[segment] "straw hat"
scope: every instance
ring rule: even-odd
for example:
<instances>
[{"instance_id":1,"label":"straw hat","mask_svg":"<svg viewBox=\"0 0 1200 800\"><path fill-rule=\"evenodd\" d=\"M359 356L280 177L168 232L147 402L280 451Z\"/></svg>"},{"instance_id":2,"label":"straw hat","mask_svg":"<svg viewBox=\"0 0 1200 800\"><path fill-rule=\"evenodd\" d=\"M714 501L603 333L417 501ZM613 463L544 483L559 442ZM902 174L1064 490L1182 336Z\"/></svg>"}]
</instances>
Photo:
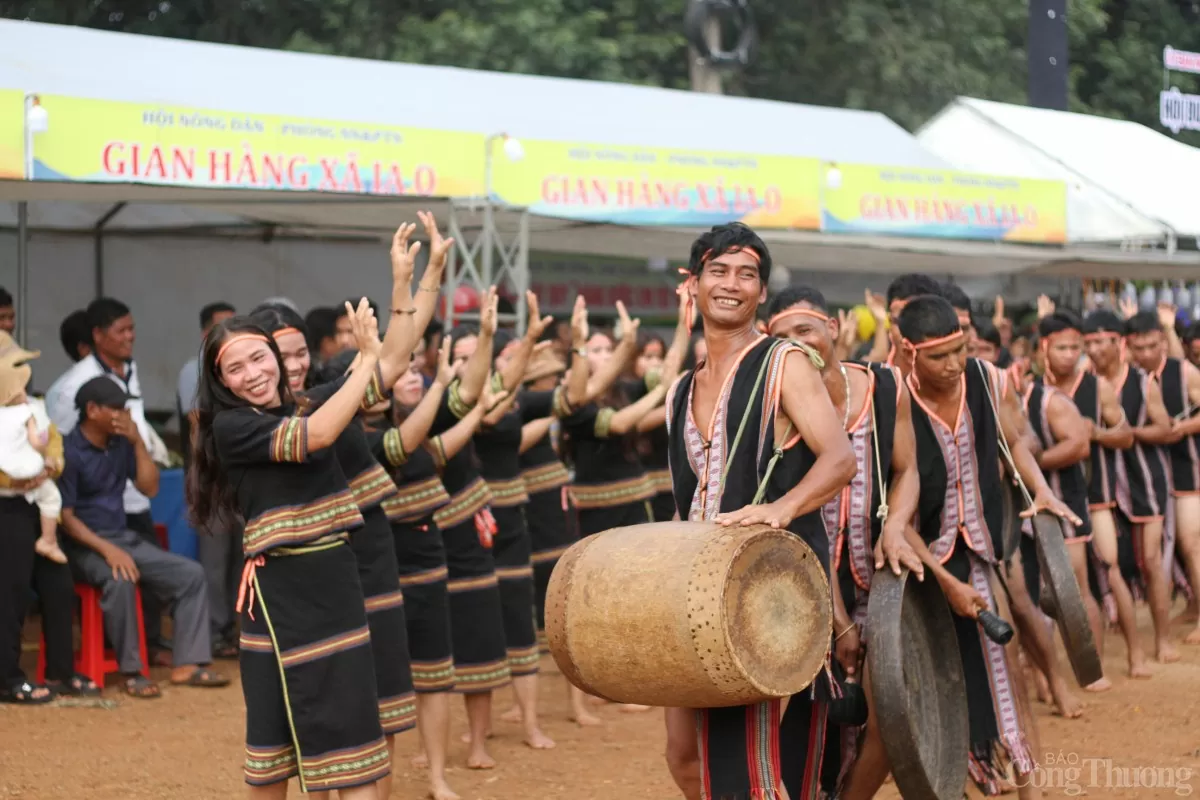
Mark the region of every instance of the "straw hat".
<instances>
[{"instance_id":1,"label":"straw hat","mask_svg":"<svg viewBox=\"0 0 1200 800\"><path fill-rule=\"evenodd\" d=\"M32 371L27 362L40 356L40 352L23 349L7 332L0 331L0 405L7 405L25 390L30 380Z\"/></svg>"}]
</instances>

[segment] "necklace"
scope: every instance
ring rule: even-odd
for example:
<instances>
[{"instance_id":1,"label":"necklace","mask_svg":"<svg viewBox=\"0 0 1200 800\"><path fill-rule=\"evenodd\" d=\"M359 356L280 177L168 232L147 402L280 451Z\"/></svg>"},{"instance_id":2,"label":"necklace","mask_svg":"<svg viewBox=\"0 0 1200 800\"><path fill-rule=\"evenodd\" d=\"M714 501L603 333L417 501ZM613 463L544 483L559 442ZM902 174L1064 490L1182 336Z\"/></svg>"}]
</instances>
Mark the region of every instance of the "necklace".
<instances>
[{"instance_id":1,"label":"necklace","mask_svg":"<svg viewBox=\"0 0 1200 800\"><path fill-rule=\"evenodd\" d=\"M839 367L843 380L845 392L845 407L843 421L843 430L847 428L850 413L851 389L848 374L843 364L839 361Z\"/></svg>"}]
</instances>

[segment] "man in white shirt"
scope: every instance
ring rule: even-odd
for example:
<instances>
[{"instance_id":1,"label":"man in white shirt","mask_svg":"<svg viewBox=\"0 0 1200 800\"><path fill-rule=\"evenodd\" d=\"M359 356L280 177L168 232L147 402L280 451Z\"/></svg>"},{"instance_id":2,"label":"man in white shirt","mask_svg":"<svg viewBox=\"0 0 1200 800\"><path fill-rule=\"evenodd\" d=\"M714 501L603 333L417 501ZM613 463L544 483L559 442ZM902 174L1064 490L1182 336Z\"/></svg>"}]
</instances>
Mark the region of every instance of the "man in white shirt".
<instances>
[{"instance_id":1,"label":"man in white shirt","mask_svg":"<svg viewBox=\"0 0 1200 800\"><path fill-rule=\"evenodd\" d=\"M207 583L210 633L214 656L221 658L232 658L237 656L236 617L234 609L243 560L241 543L242 529L240 521L230 521L202 533L197 540L198 558L204 569ZM178 375L176 403L180 421L181 443L185 469L189 466L191 455L191 421L189 415L195 406L200 367L198 351L183 367ZM213 302L201 309L200 316L202 339L207 336L212 327L231 317L236 313L233 306L224 302Z\"/></svg>"},{"instance_id":2,"label":"man in white shirt","mask_svg":"<svg viewBox=\"0 0 1200 800\"><path fill-rule=\"evenodd\" d=\"M135 329L132 313L123 302L110 298L99 298L87 306L86 312L92 329L92 353L76 363L55 381L46 392L45 403L48 415L64 436L77 425L79 413L74 400L79 389L89 380L100 375L105 375L117 383L129 397L127 408L153 460L162 466L170 463L167 448L145 419L145 407L133 353ZM150 500L129 481L126 486L124 500L128 528L135 531L152 544L158 545L150 510ZM161 637L161 604L150 592L142 596L148 650L167 650L170 646Z\"/></svg>"}]
</instances>

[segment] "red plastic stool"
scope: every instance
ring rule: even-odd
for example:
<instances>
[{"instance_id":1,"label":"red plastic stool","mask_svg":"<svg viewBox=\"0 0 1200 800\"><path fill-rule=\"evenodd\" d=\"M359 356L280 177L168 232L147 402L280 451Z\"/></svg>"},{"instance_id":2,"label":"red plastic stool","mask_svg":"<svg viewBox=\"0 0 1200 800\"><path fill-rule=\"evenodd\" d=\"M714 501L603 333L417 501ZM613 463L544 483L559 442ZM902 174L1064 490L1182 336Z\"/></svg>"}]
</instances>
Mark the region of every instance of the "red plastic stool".
<instances>
[{"instance_id":1,"label":"red plastic stool","mask_svg":"<svg viewBox=\"0 0 1200 800\"><path fill-rule=\"evenodd\" d=\"M112 650L105 648L105 635L103 613L100 604L100 590L86 584L78 583L74 587L81 606L80 620L81 642L75 658L74 667L76 672L89 678L103 688L106 675L119 671L119 665ZM135 602L142 667L141 674L149 678L149 667L142 609L140 587L135 592ZM45 641L43 636L41 643L37 668L37 681L42 684L45 679Z\"/></svg>"},{"instance_id":2,"label":"red plastic stool","mask_svg":"<svg viewBox=\"0 0 1200 800\"><path fill-rule=\"evenodd\" d=\"M163 550L170 551L168 530L167 526L161 523L155 523L154 528L158 544Z\"/></svg>"}]
</instances>

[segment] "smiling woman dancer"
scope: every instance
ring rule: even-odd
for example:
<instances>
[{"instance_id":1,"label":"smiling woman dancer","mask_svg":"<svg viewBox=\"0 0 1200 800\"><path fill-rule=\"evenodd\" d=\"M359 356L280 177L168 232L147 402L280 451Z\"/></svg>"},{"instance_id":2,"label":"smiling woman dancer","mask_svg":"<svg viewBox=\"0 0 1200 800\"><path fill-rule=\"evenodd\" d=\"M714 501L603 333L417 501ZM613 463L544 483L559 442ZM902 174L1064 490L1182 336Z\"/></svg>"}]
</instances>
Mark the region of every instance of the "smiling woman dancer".
<instances>
[{"instance_id":1,"label":"smiling woman dancer","mask_svg":"<svg viewBox=\"0 0 1200 800\"><path fill-rule=\"evenodd\" d=\"M302 791L323 793L335 788L345 800L376 800L376 783L391 772L381 724L369 632L356 559L347 544L348 531L364 522L332 447L365 400L373 398L381 349L376 322L364 298L350 316L362 359L340 389L319 406L300 407L288 384L282 357L272 337L246 317L236 317L216 325L204 339L198 394L198 414L188 492L196 523L202 525L218 514L245 518L244 549L248 560L238 604L242 614L241 675L247 713L245 774L253 797L286 798L288 778L298 775Z\"/></svg>"}]
</instances>

